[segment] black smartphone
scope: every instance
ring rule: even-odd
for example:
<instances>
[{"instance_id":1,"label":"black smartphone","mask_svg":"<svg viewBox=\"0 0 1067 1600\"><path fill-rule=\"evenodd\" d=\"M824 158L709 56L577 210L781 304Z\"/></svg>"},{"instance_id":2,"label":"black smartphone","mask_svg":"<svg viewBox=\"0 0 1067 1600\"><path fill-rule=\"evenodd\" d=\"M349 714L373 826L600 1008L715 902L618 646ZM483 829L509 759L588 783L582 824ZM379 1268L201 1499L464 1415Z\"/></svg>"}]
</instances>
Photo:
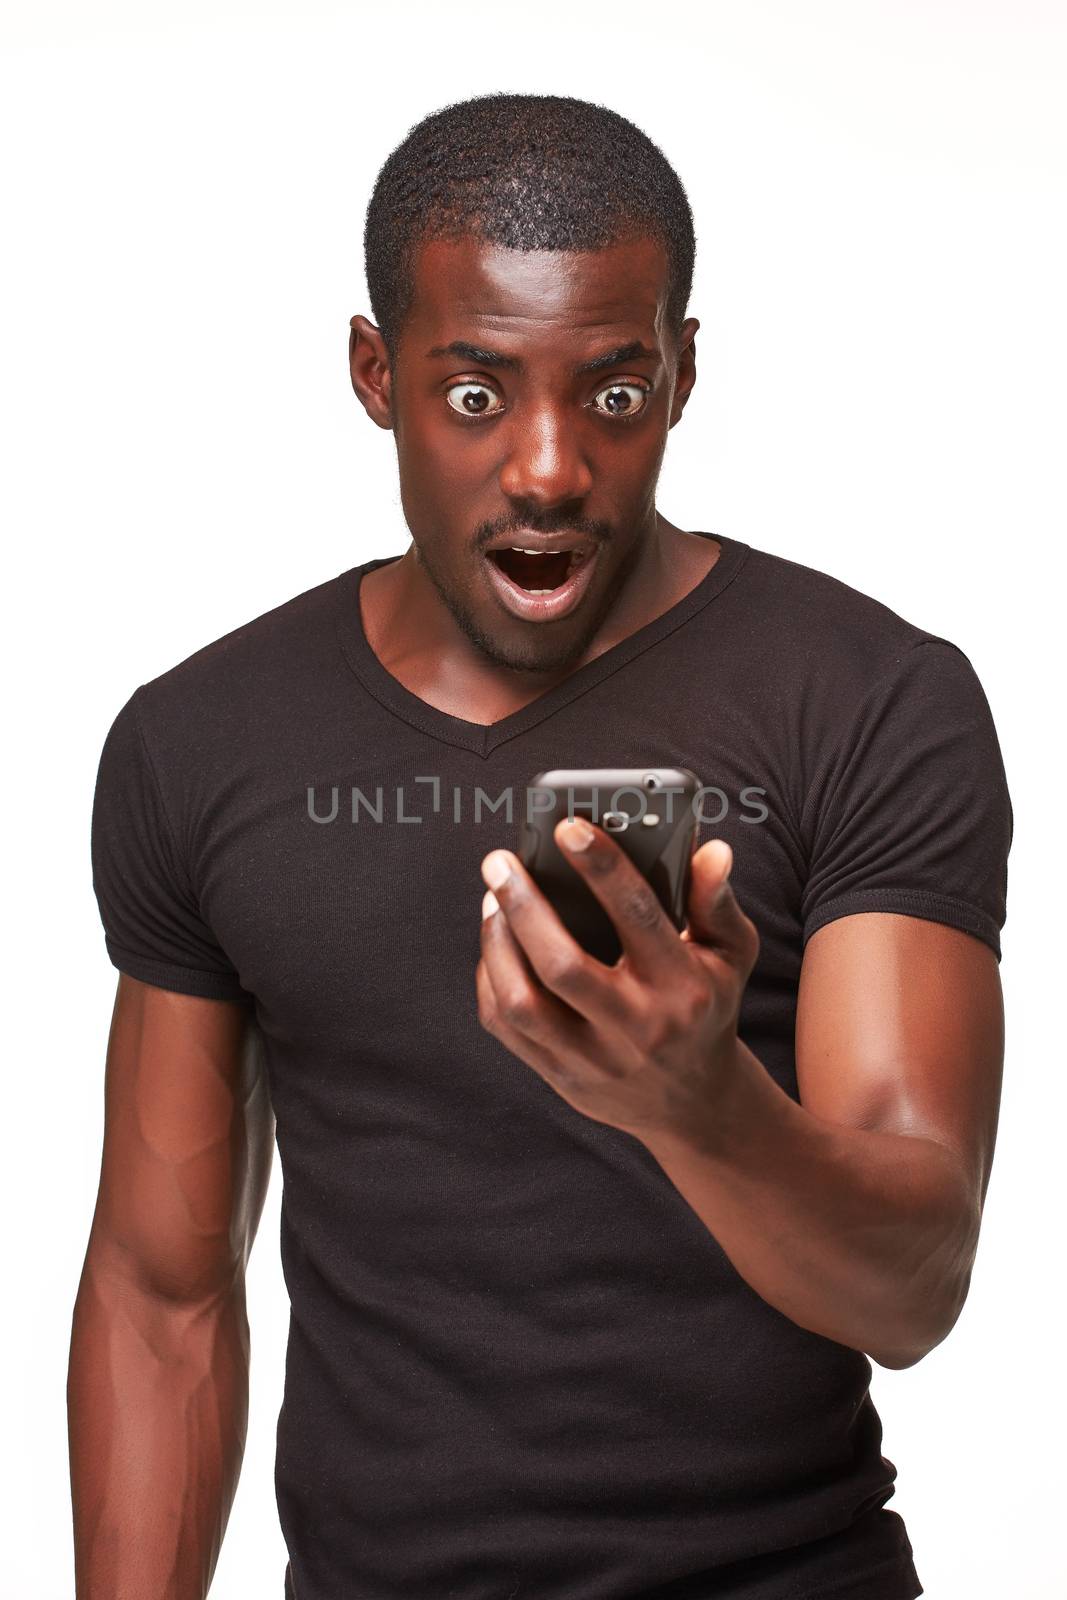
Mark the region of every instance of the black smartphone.
<instances>
[{"instance_id":1,"label":"black smartphone","mask_svg":"<svg viewBox=\"0 0 1067 1600\"><path fill-rule=\"evenodd\" d=\"M571 934L586 951L606 964L614 964L623 952L613 921L554 841L554 827L564 817L585 817L604 829L619 845L651 885L671 922L680 932L685 925L691 858L697 819L693 801L702 784L691 770L648 766L628 769L555 769L539 773L528 784L518 855Z\"/></svg>"}]
</instances>

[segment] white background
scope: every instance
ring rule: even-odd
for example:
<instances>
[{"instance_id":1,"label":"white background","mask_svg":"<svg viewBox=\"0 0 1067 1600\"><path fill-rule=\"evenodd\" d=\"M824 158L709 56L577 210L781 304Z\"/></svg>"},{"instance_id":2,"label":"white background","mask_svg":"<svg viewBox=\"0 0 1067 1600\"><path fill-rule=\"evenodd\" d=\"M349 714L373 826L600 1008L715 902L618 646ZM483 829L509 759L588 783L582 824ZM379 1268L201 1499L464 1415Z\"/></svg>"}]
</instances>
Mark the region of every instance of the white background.
<instances>
[{"instance_id":1,"label":"white background","mask_svg":"<svg viewBox=\"0 0 1067 1600\"><path fill-rule=\"evenodd\" d=\"M1003 966L1009 1034L1000 1139L970 1299L950 1339L912 1370L875 1373L874 1390L920 1575L932 1600L1048 1600L1065 1592L1063 1441L1064 889L1061 800L1065 377L1065 11L1051 0L902 0L590 5L236 3L34 3L6 5L0 124L3 152L2 416L8 780L4 792L7 1012L2 1178L6 1312L0 1334L8 1440L1 1467L6 1589L34 1600L73 1594L63 1387L71 1312L98 1180L104 1052L115 984L92 897L88 848L95 766L110 721L134 688L224 632L367 557L405 549L391 441L364 418L347 380L348 317L369 310L360 259L363 213L378 166L415 120L446 101L493 89L571 93L608 103L643 125L679 169L696 213L699 385L670 444L659 506L676 524L718 531L834 574L965 649L984 684L1001 735L1016 821ZM212 1593L221 1600L280 1595L284 1561L271 1476L288 1307L277 1261L277 1169L251 1268L252 1414L244 1470Z\"/></svg>"}]
</instances>

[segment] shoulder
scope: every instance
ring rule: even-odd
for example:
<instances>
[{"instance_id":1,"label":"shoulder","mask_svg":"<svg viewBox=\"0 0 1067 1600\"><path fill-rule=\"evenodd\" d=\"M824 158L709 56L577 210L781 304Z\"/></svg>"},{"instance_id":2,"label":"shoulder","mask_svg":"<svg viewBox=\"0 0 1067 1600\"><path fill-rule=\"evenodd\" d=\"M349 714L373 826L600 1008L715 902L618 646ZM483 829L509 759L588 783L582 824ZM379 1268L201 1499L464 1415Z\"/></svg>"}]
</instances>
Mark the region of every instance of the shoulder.
<instances>
[{"instance_id":1,"label":"shoulder","mask_svg":"<svg viewBox=\"0 0 1067 1600\"><path fill-rule=\"evenodd\" d=\"M707 607L705 642L715 662L716 703L773 776L783 805L801 839L807 840L830 796L851 794L846 781L864 773L873 781L896 765L910 773L921 749L928 761L945 769L944 748L951 740L971 738L975 749L992 752L995 738L983 689L968 656L955 642L897 612L891 606L836 577L802 562L750 546L742 566L718 604Z\"/></svg>"},{"instance_id":2,"label":"shoulder","mask_svg":"<svg viewBox=\"0 0 1067 1600\"><path fill-rule=\"evenodd\" d=\"M837 713L855 705L872 689L886 681L919 673L928 677L969 678L974 670L959 644L905 617L880 600L826 572L778 554L750 547L744 568L745 583L734 586L757 644L762 633L765 644L764 658L778 683L792 682L802 697L824 697Z\"/></svg>"},{"instance_id":3,"label":"shoulder","mask_svg":"<svg viewBox=\"0 0 1067 1600\"><path fill-rule=\"evenodd\" d=\"M752 548L746 567L749 584L777 628L784 628L787 640L810 640L819 655L845 656L872 665L926 639L951 646L951 642L899 614L884 602L829 573L779 554Z\"/></svg>"},{"instance_id":4,"label":"shoulder","mask_svg":"<svg viewBox=\"0 0 1067 1600\"><path fill-rule=\"evenodd\" d=\"M332 625L343 587L359 569L351 569L310 588L246 622L200 648L143 686L153 699L174 691L185 693L237 685L253 671L266 670L282 650L289 658L320 645L328 623Z\"/></svg>"},{"instance_id":5,"label":"shoulder","mask_svg":"<svg viewBox=\"0 0 1067 1600\"><path fill-rule=\"evenodd\" d=\"M141 724L149 738L166 740L195 726L225 740L253 724L261 727L273 712L286 716L320 682L323 663L331 661L337 654L336 619L345 596L352 593L358 568L352 568L308 589L216 638L138 688L135 695Z\"/></svg>"}]
</instances>

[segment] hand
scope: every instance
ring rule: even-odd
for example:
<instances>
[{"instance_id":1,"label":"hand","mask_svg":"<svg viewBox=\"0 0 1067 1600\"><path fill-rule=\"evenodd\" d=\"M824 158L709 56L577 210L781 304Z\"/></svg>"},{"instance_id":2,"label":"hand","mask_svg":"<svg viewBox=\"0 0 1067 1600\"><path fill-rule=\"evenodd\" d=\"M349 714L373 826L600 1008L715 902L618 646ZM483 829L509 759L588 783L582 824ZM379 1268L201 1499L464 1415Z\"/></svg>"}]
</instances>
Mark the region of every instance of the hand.
<instances>
[{"instance_id":1,"label":"hand","mask_svg":"<svg viewBox=\"0 0 1067 1600\"><path fill-rule=\"evenodd\" d=\"M710 840L694 853L687 911L689 926L680 934L665 913L654 891L617 843L604 830L580 818L557 823L554 839L614 922L624 953L612 968L592 957L575 941L515 854L494 849L482 861L482 874L491 891L484 896L480 959L476 973L479 1019L488 1032L538 1072L574 1108L593 1119L634 1134L687 1133L713 1115L737 1049L736 1027L743 991L759 953L759 932L737 903L728 880L734 857L725 840Z\"/></svg>"}]
</instances>

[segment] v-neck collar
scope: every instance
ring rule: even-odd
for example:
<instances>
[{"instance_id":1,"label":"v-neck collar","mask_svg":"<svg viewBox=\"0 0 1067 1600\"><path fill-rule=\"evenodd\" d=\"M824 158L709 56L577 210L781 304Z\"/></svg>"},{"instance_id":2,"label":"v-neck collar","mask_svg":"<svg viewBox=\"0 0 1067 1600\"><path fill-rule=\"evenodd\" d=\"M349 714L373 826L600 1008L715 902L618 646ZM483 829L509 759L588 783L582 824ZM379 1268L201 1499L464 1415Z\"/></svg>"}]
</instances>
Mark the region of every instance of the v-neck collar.
<instances>
[{"instance_id":1,"label":"v-neck collar","mask_svg":"<svg viewBox=\"0 0 1067 1600\"><path fill-rule=\"evenodd\" d=\"M717 597L740 571L751 547L745 542L701 531L700 536L716 540L721 548L718 560L693 589L668 609L585 664L521 708L490 724L475 723L443 711L411 692L383 666L366 638L359 602L359 589L364 575L401 557L391 556L371 559L341 575L335 617L339 646L347 662L369 693L382 705L405 722L438 741L486 756L505 742L529 730L607 678L627 662L668 635Z\"/></svg>"}]
</instances>

